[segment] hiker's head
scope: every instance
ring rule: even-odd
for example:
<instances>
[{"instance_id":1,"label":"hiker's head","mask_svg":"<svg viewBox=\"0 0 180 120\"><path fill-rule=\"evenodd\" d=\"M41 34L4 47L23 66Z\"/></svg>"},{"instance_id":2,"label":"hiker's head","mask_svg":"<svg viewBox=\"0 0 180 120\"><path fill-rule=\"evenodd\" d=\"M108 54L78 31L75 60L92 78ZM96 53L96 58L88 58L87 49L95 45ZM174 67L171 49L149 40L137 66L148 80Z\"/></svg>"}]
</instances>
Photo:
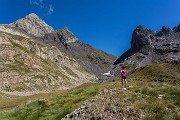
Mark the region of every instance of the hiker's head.
<instances>
[{"instance_id":1,"label":"hiker's head","mask_svg":"<svg viewBox=\"0 0 180 120\"><path fill-rule=\"evenodd\" d=\"M122 66L122 69L125 69L125 66Z\"/></svg>"}]
</instances>

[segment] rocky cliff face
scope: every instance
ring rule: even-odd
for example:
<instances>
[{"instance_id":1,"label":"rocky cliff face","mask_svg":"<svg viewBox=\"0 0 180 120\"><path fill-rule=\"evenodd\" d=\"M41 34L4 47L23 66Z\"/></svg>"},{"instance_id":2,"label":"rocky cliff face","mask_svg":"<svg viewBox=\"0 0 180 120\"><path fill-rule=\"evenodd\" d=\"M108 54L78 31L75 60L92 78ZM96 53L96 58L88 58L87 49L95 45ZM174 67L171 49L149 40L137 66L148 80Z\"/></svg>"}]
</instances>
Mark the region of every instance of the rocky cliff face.
<instances>
[{"instance_id":1,"label":"rocky cliff face","mask_svg":"<svg viewBox=\"0 0 180 120\"><path fill-rule=\"evenodd\" d=\"M15 22L10 24L10 26L19 28L23 30L29 34L39 37L42 36L47 33L50 33L54 31L54 29L48 25L39 17L36 14L32 13L28 15L24 18L20 19Z\"/></svg>"},{"instance_id":2,"label":"rocky cliff face","mask_svg":"<svg viewBox=\"0 0 180 120\"><path fill-rule=\"evenodd\" d=\"M180 24L172 29L163 26L162 29L156 32L154 32L141 26L138 26L134 31L132 35L131 46L132 47L128 50L117 59L114 63L114 65L119 64L117 63L122 63L135 66L136 67L140 67L150 63L157 62L161 62L176 61L180 59L180 33L179 28L180 30Z\"/></svg>"},{"instance_id":3,"label":"rocky cliff face","mask_svg":"<svg viewBox=\"0 0 180 120\"><path fill-rule=\"evenodd\" d=\"M78 38L66 27L63 28L54 32L45 34L44 38L43 36L43 41L49 43L55 42L63 44L63 46L67 47L68 42L69 43L72 43L78 41Z\"/></svg>"}]
</instances>

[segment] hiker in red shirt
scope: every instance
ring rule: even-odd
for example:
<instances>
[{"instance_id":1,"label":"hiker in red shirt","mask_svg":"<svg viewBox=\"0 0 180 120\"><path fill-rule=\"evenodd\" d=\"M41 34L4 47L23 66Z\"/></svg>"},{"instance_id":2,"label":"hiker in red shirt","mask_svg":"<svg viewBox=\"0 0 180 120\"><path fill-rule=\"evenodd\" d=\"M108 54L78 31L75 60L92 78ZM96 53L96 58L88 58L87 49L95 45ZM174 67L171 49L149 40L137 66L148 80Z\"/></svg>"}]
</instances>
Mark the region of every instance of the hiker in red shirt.
<instances>
[{"instance_id":1,"label":"hiker in red shirt","mask_svg":"<svg viewBox=\"0 0 180 120\"><path fill-rule=\"evenodd\" d=\"M126 83L127 85L126 76L126 70L124 66L123 66L121 70L122 82L122 88L123 86L125 90L126 88ZM125 84L125 88L124 86Z\"/></svg>"}]
</instances>

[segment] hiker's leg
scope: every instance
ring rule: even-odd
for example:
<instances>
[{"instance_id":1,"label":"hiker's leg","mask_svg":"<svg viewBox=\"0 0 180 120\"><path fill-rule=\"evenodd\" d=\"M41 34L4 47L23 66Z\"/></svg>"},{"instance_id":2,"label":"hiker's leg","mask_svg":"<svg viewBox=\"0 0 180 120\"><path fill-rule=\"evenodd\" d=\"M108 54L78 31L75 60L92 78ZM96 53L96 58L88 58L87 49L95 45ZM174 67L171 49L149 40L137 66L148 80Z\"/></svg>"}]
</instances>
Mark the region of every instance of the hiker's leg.
<instances>
[{"instance_id":1,"label":"hiker's leg","mask_svg":"<svg viewBox=\"0 0 180 120\"><path fill-rule=\"evenodd\" d=\"M125 87L126 89L127 83L126 78L125 80L124 78Z\"/></svg>"},{"instance_id":2,"label":"hiker's leg","mask_svg":"<svg viewBox=\"0 0 180 120\"><path fill-rule=\"evenodd\" d=\"M124 86L124 79L121 80L122 84L122 89Z\"/></svg>"}]
</instances>

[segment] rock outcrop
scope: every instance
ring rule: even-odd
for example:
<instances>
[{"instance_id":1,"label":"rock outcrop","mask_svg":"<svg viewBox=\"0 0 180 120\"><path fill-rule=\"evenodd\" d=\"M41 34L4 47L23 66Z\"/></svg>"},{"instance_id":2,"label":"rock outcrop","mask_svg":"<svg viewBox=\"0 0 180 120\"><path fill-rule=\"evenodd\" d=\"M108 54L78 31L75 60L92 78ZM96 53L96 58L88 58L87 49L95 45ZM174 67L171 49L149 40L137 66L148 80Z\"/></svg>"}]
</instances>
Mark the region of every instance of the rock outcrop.
<instances>
[{"instance_id":1,"label":"rock outcrop","mask_svg":"<svg viewBox=\"0 0 180 120\"><path fill-rule=\"evenodd\" d=\"M47 25L40 17L33 13L32 13L28 15L24 18L20 19L15 22L11 23L10 26L19 28L23 30L29 34L39 37L44 36L44 34L53 32L54 30L51 26Z\"/></svg>"},{"instance_id":2,"label":"rock outcrop","mask_svg":"<svg viewBox=\"0 0 180 120\"><path fill-rule=\"evenodd\" d=\"M162 29L156 32L154 32L141 26L138 26L134 31L132 35L131 44L131 48L128 50L117 59L114 63L114 65L116 65L120 63L122 63L126 65L132 65L135 67L140 67L146 65L144 64L149 64L155 62L161 62L176 61L180 59L180 33L179 28L180 30L180 24L172 29L163 26Z\"/></svg>"},{"instance_id":3,"label":"rock outcrop","mask_svg":"<svg viewBox=\"0 0 180 120\"><path fill-rule=\"evenodd\" d=\"M78 41L78 38L66 27L63 28L54 32L45 34L44 38L43 36L43 41L48 43L51 42L57 42L63 44L66 48L68 43L72 43Z\"/></svg>"}]
</instances>

